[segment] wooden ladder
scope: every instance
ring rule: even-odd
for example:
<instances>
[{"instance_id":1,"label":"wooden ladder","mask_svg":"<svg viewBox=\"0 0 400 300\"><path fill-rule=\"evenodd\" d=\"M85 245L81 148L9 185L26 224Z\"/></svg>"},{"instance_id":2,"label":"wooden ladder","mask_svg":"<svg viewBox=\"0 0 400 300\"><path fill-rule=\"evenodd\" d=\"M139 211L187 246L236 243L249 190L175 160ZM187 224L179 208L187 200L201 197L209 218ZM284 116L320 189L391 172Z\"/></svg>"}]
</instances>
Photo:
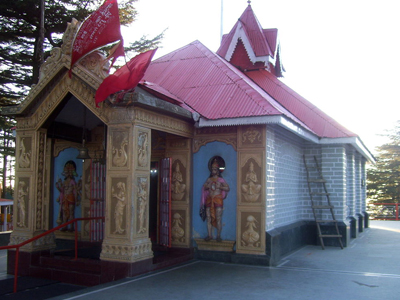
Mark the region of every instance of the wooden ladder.
<instances>
[{"instance_id":1,"label":"wooden ladder","mask_svg":"<svg viewBox=\"0 0 400 300\"><path fill-rule=\"evenodd\" d=\"M324 251L325 248L323 238L338 238L341 249L343 249L342 236L339 232L338 223L335 217L334 212L334 206L331 204L330 195L327 190L326 185L326 180L322 177L322 172L317 159L315 155L314 158L315 166L313 167L308 166L305 155L303 155L304 164L307 172L307 178L308 190L310 195L311 205L318 232L318 236L320 240L321 246ZM321 230L321 224L326 224L331 222L335 227L336 233L332 234L323 234ZM317 211L319 212L322 210L329 210L331 215L331 219L327 220L318 219ZM310 168L316 169L318 173L318 178L310 178ZM326 197L326 201L324 200L316 200L313 196L319 196ZM321 193L321 184L324 190ZM322 201L326 204L321 205Z\"/></svg>"}]
</instances>

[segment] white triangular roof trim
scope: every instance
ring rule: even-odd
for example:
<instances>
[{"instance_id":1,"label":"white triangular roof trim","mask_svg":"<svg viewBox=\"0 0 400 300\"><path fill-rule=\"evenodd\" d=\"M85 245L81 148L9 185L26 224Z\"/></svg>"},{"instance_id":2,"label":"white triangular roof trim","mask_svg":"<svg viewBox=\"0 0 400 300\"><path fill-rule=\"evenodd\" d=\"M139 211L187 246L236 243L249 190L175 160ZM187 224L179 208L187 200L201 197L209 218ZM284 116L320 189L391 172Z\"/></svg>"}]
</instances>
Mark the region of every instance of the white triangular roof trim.
<instances>
[{"instance_id":1,"label":"white triangular roof trim","mask_svg":"<svg viewBox=\"0 0 400 300\"><path fill-rule=\"evenodd\" d=\"M254 64L258 61L263 61L266 66L268 64L266 63L271 63L275 65L275 58L272 57L268 55L264 56L257 57L255 54L250 42L243 28L243 24L239 21L239 25L237 27L233 37L226 53L225 58L227 61L230 61L237 45L239 39L241 39L251 62Z\"/></svg>"}]
</instances>

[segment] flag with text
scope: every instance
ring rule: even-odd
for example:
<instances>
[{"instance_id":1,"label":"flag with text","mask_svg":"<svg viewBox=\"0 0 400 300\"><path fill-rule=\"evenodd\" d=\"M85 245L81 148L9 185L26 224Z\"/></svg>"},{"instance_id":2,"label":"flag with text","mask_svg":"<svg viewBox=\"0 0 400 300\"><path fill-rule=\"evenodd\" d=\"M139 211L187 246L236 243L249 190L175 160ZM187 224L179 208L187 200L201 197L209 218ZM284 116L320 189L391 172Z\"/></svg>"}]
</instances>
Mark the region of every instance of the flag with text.
<instances>
[{"instance_id":1,"label":"flag with text","mask_svg":"<svg viewBox=\"0 0 400 300\"><path fill-rule=\"evenodd\" d=\"M120 23L117 0L106 0L100 8L94 12L83 22L78 31L73 42L71 58L70 75L75 63L84 56L94 50L111 43L119 41L116 51L108 57L113 57L113 63L118 56L124 56L123 45L123 40L120 29Z\"/></svg>"}]
</instances>

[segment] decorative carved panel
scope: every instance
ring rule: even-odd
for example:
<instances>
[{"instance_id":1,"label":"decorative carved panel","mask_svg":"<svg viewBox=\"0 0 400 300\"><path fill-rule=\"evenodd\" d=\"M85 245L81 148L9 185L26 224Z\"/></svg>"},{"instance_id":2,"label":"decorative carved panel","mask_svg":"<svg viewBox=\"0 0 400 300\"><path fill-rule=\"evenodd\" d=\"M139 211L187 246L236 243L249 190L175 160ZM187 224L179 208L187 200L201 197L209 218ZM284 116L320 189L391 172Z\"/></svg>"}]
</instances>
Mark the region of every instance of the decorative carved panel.
<instances>
[{"instance_id":1,"label":"decorative carved panel","mask_svg":"<svg viewBox=\"0 0 400 300\"><path fill-rule=\"evenodd\" d=\"M45 156L46 132L38 132L38 140L39 144L38 151L38 161L36 181L36 230L43 229L43 215L44 193L44 181L45 179L44 174L45 160Z\"/></svg>"},{"instance_id":2,"label":"decorative carved panel","mask_svg":"<svg viewBox=\"0 0 400 300\"><path fill-rule=\"evenodd\" d=\"M148 177L137 177L137 186L136 190L137 206L137 215L136 222L137 234L140 235L148 236L148 204L149 200L148 189Z\"/></svg>"},{"instance_id":3,"label":"decorative carved panel","mask_svg":"<svg viewBox=\"0 0 400 300\"><path fill-rule=\"evenodd\" d=\"M249 125L251 126L244 126L240 127L239 136L239 147L253 148L264 147L265 147L265 130L263 126Z\"/></svg>"},{"instance_id":4,"label":"decorative carved panel","mask_svg":"<svg viewBox=\"0 0 400 300\"><path fill-rule=\"evenodd\" d=\"M172 244L173 246L184 245L186 245L188 241L187 242L188 237L187 235L188 233L186 227L187 229L187 215L186 210L182 209L173 209L171 214L172 216L172 229L171 227Z\"/></svg>"},{"instance_id":5,"label":"decorative carved panel","mask_svg":"<svg viewBox=\"0 0 400 300\"><path fill-rule=\"evenodd\" d=\"M28 228L29 226L28 221L28 217L30 210L30 192L29 194L30 188L30 178L28 177L21 177L16 181L18 181L16 189L17 208L16 221L15 223L17 228Z\"/></svg>"},{"instance_id":6,"label":"decorative carved panel","mask_svg":"<svg viewBox=\"0 0 400 300\"><path fill-rule=\"evenodd\" d=\"M252 151L240 151L238 156L239 160L238 185L238 195L239 205L243 205L258 206L258 205L265 206L265 189L263 188L263 184L265 181L265 168L263 163L264 151L250 150Z\"/></svg>"},{"instance_id":7,"label":"decorative carved panel","mask_svg":"<svg viewBox=\"0 0 400 300\"><path fill-rule=\"evenodd\" d=\"M135 107L135 120L139 123L145 127L162 131L182 136L187 137L193 137L193 127L191 123L180 120L176 118L165 115L160 114L147 110L140 109Z\"/></svg>"},{"instance_id":8,"label":"decorative carved panel","mask_svg":"<svg viewBox=\"0 0 400 300\"><path fill-rule=\"evenodd\" d=\"M151 167L149 167L150 155L150 148L149 144L150 140L150 133L151 132L147 131L138 130L137 139L137 168L147 170Z\"/></svg>"},{"instance_id":9,"label":"decorative carved panel","mask_svg":"<svg viewBox=\"0 0 400 300\"><path fill-rule=\"evenodd\" d=\"M253 248L254 247L259 248L261 244L260 220L260 218L259 213L243 213L242 215L241 242L241 246L245 247L249 247Z\"/></svg>"},{"instance_id":10,"label":"decorative carved panel","mask_svg":"<svg viewBox=\"0 0 400 300\"><path fill-rule=\"evenodd\" d=\"M251 158L246 161L244 165L241 169L241 201L248 203L260 203L262 194L262 183L261 179L263 178L262 173L262 169L258 162L253 158Z\"/></svg>"},{"instance_id":11,"label":"decorative carved panel","mask_svg":"<svg viewBox=\"0 0 400 300\"><path fill-rule=\"evenodd\" d=\"M173 161L172 168L172 174L171 193L172 201L185 201L185 195L187 192L186 177L187 175L186 168L183 164L180 159L177 159Z\"/></svg>"},{"instance_id":12,"label":"decorative carved panel","mask_svg":"<svg viewBox=\"0 0 400 300\"><path fill-rule=\"evenodd\" d=\"M120 177L118 178L111 178L111 185L110 196L111 202L110 206L111 210L110 222L111 234L119 236L126 236L128 229L128 224L127 220L129 216L130 211L127 210L127 206L129 207L127 191L127 177Z\"/></svg>"},{"instance_id":13,"label":"decorative carved panel","mask_svg":"<svg viewBox=\"0 0 400 300\"><path fill-rule=\"evenodd\" d=\"M126 244L112 244L107 242L103 243L101 255L100 256L101 260L121 261L128 262L132 262L141 260L153 257L152 249L152 244L149 242L144 243Z\"/></svg>"},{"instance_id":14,"label":"decorative carved panel","mask_svg":"<svg viewBox=\"0 0 400 300\"><path fill-rule=\"evenodd\" d=\"M109 156L111 156L111 169L126 169L130 166L128 165L130 148L128 135L129 131L128 129L124 130L115 130L111 132L111 146L109 152Z\"/></svg>"},{"instance_id":15,"label":"decorative carved panel","mask_svg":"<svg viewBox=\"0 0 400 300\"><path fill-rule=\"evenodd\" d=\"M238 233L237 237L238 241L237 246L237 253L246 253L253 254L257 253L261 254L265 254L265 238L264 213L258 210L239 209L238 214Z\"/></svg>"},{"instance_id":16,"label":"decorative carved panel","mask_svg":"<svg viewBox=\"0 0 400 300\"><path fill-rule=\"evenodd\" d=\"M32 136L21 135L19 138L17 153L17 160L18 164L17 165L18 170L23 171L27 171L32 170L32 140Z\"/></svg>"}]
</instances>

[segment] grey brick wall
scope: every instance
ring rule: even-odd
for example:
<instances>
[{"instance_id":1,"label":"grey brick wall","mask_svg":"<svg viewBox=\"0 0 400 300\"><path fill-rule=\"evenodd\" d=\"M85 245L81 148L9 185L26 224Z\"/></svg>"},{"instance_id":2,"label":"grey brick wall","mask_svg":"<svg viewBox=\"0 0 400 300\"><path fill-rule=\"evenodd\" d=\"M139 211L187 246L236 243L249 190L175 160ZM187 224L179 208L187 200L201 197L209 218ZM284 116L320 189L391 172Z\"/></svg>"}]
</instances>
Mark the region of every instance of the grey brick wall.
<instances>
[{"instance_id":1,"label":"grey brick wall","mask_svg":"<svg viewBox=\"0 0 400 300\"><path fill-rule=\"evenodd\" d=\"M304 172L302 156L303 150L301 140L293 135L287 134L276 128L269 127L267 131L267 209L266 226L267 230L296 222L302 220L304 217L305 192L304 187Z\"/></svg>"},{"instance_id":2,"label":"grey brick wall","mask_svg":"<svg viewBox=\"0 0 400 300\"><path fill-rule=\"evenodd\" d=\"M366 186L361 184L366 177L365 160L351 145L340 144L328 145L313 144L305 141L277 127L267 126L267 160L266 177L267 183L266 204L266 231L301 221L313 221L314 219L308 190L306 172L303 160L304 154L308 166L314 166L314 155L322 168L322 175L327 181L326 185L334 209L336 220L348 223L350 217L354 217L365 211L366 197ZM330 220L331 216L329 210L322 210L318 212L318 218ZM314 204L327 204L325 196L313 197L318 201ZM316 169L310 169L310 177L318 179L318 173ZM323 185L314 186L313 191L323 192Z\"/></svg>"}]
</instances>

